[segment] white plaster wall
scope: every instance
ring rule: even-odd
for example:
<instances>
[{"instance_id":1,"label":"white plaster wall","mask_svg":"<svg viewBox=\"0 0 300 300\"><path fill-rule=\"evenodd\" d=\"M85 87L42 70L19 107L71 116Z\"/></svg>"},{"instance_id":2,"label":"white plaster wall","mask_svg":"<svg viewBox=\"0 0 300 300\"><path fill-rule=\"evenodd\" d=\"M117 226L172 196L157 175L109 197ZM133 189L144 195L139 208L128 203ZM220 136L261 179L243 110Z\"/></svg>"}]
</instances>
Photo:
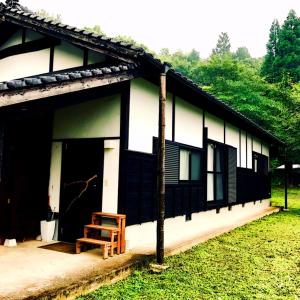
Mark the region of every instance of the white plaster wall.
<instances>
[{"instance_id":1,"label":"white plaster wall","mask_svg":"<svg viewBox=\"0 0 300 300\"><path fill-rule=\"evenodd\" d=\"M237 150L237 165L239 168L240 164L239 145L239 129L236 127L226 122L225 131L225 144L230 145L236 148Z\"/></svg>"},{"instance_id":2,"label":"white plaster wall","mask_svg":"<svg viewBox=\"0 0 300 300\"><path fill-rule=\"evenodd\" d=\"M241 205L237 205L233 206L231 211L226 208L222 208L219 214L216 214L216 210L212 210L204 212L194 213L191 221L186 222L184 216L166 219L165 222L165 245L166 247L185 241L190 240L198 236L206 234L214 230L221 229L239 222L243 221L245 218L253 216L269 207L269 200L263 200L261 204L258 200L255 205L253 202L246 203L244 207ZM134 225L126 227L126 242L128 249L145 246L155 247L156 243L156 222L149 222L138 225Z\"/></svg>"},{"instance_id":3,"label":"white plaster wall","mask_svg":"<svg viewBox=\"0 0 300 300\"><path fill-rule=\"evenodd\" d=\"M151 153L153 152L153 138L158 136L159 105L159 88L155 85L143 79L139 78L131 81L130 94L129 130L129 136L128 149L130 150ZM166 139L171 140L172 138L172 96L169 92L167 95L166 108Z\"/></svg>"},{"instance_id":4,"label":"white plaster wall","mask_svg":"<svg viewBox=\"0 0 300 300\"><path fill-rule=\"evenodd\" d=\"M16 33L11 36L11 38L7 40L4 44L0 46L0 50L13 46L17 45L22 43L22 30L18 30Z\"/></svg>"},{"instance_id":5,"label":"white plaster wall","mask_svg":"<svg viewBox=\"0 0 300 300\"><path fill-rule=\"evenodd\" d=\"M44 50L11 56L4 59L0 60L0 82L4 81L8 81L14 79L16 79L49 72L49 68L50 50L45 48Z\"/></svg>"},{"instance_id":6,"label":"white plaster wall","mask_svg":"<svg viewBox=\"0 0 300 300\"><path fill-rule=\"evenodd\" d=\"M45 36L41 34L31 30L26 30L26 37L25 42L27 42L37 40L45 37Z\"/></svg>"},{"instance_id":7,"label":"white plaster wall","mask_svg":"<svg viewBox=\"0 0 300 300\"><path fill-rule=\"evenodd\" d=\"M252 169L252 136L248 134L247 137L247 168Z\"/></svg>"},{"instance_id":8,"label":"white plaster wall","mask_svg":"<svg viewBox=\"0 0 300 300\"><path fill-rule=\"evenodd\" d=\"M89 50L88 53L88 64L93 64L103 62L105 61L105 55L102 54L91 50Z\"/></svg>"},{"instance_id":9,"label":"white plaster wall","mask_svg":"<svg viewBox=\"0 0 300 300\"><path fill-rule=\"evenodd\" d=\"M51 157L50 172L49 186L48 191L50 203L50 205L53 211L58 212L59 212L60 191L61 173L62 151L62 142L53 142L52 145Z\"/></svg>"},{"instance_id":10,"label":"white plaster wall","mask_svg":"<svg viewBox=\"0 0 300 300\"><path fill-rule=\"evenodd\" d=\"M270 155L269 150L269 146L267 144L263 143L262 146L262 154L267 156L268 158L268 171L270 168L270 158L269 160Z\"/></svg>"},{"instance_id":11,"label":"white plaster wall","mask_svg":"<svg viewBox=\"0 0 300 300\"><path fill-rule=\"evenodd\" d=\"M175 104L175 141L178 142L189 145L202 148L203 136L203 113L201 109L189 103L178 97L176 97Z\"/></svg>"},{"instance_id":12,"label":"white plaster wall","mask_svg":"<svg viewBox=\"0 0 300 300\"><path fill-rule=\"evenodd\" d=\"M104 154L103 177L103 182L102 205L102 211L107 212L113 213L117 213L118 209L118 192L119 170L119 150L120 144L119 140L104 140Z\"/></svg>"},{"instance_id":13,"label":"white plaster wall","mask_svg":"<svg viewBox=\"0 0 300 300\"><path fill-rule=\"evenodd\" d=\"M224 142L224 121L206 112L205 115L205 127L209 128L208 129L208 138L222 143Z\"/></svg>"},{"instance_id":14,"label":"white plaster wall","mask_svg":"<svg viewBox=\"0 0 300 300\"><path fill-rule=\"evenodd\" d=\"M129 124L129 139L128 148L131 150L149 153L152 153L153 143L153 136L158 137L158 128L159 106L159 92L158 87L154 85L143 79L136 79L131 81L130 94L130 101Z\"/></svg>"},{"instance_id":15,"label":"white plaster wall","mask_svg":"<svg viewBox=\"0 0 300 300\"><path fill-rule=\"evenodd\" d=\"M261 140L260 140L255 137L253 137L253 151L259 153L261 153Z\"/></svg>"},{"instance_id":16,"label":"white plaster wall","mask_svg":"<svg viewBox=\"0 0 300 300\"><path fill-rule=\"evenodd\" d=\"M62 42L62 44L58 46L55 47L54 53L54 57L53 70L55 71L70 68L76 67L83 66L83 50L68 43L64 42Z\"/></svg>"},{"instance_id":17,"label":"white plaster wall","mask_svg":"<svg viewBox=\"0 0 300 300\"><path fill-rule=\"evenodd\" d=\"M167 92L166 110L166 127L165 132L167 141L168 140L172 140L172 109L173 105L172 98L172 94L168 93Z\"/></svg>"},{"instance_id":18,"label":"white plaster wall","mask_svg":"<svg viewBox=\"0 0 300 300\"><path fill-rule=\"evenodd\" d=\"M270 156L269 153L269 146L267 144L263 143L262 146L262 154L268 156L269 157Z\"/></svg>"},{"instance_id":19,"label":"white plaster wall","mask_svg":"<svg viewBox=\"0 0 300 300\"><path fill-rule=\"evenodd\" d=\"M246 162L247 156L246 158L247 153L246 152L247 144L246 137L246 133L245 131L241 131L241 162L240 166L244 168L246 168Z\"/></svg>"},{"instance_id":20,"label":"white plaster wall","mask_svg":"<svg viewBox=\"0 0 300 300\"><path fill-rule=\"evenodd\" d=\"M81 103L76 105L70 106L56 110L54 114L53 137L55 139L82 138L111 137L120 137L120 95L114 95L112 96L106 97L99 99Z\"/></svg>"}]
</instances>

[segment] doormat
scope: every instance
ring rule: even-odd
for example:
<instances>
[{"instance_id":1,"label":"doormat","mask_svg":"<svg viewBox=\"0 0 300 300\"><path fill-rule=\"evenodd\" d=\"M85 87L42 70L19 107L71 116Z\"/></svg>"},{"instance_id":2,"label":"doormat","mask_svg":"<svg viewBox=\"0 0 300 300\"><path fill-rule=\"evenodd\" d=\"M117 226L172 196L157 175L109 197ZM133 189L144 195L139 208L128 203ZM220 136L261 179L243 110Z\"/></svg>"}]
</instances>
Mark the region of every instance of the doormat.
<instances>
[{"instance_id":1,"label":"doormat","mask_svg":"<svg viewBox=\"0 0 300 300\"><path fill-rule=\"evenodd\" d=\"M39 248L56 251L65 253L70 254L74 254L76 253L75 248L75 244L71 243L63 242L56 242L58 243L48 244L50 245L40 246Z\"/></svg>"}]
</instances>

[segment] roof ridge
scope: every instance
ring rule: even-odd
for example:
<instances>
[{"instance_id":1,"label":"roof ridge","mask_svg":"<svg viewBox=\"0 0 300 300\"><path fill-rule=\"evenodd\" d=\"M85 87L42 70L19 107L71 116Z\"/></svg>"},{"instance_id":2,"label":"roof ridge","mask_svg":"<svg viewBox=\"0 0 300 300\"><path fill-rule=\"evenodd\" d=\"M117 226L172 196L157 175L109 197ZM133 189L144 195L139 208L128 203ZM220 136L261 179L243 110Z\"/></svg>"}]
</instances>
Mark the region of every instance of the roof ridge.
<instances>
[{"instance_id":1,"label":"roof ridge","mask_svg":"<svg viewBox=\"0 0 300 300\"><path fill-rule=\"evenodd\" d=\"M54 27L60 30L66 30L71 32L74 34L81 35L85 37L90 37L95 39L101 42L111 43L117 46L133 51L138 55L142 55L145 51L143 48L135 46L136 45L126 42L120 41L113 37L107 37L107 36L88 31L84 29L73 26L68 25L58 21L53 20L50 18L42 16L35 12L33 12L22 6L21 5L9 6L2 4L4 6L3 10L9 13L20 15L29 19L38 21ZM9 0L14 1L16 0ZM1 13L1 7L0 10Z\"/></svg>"}]
</instances>

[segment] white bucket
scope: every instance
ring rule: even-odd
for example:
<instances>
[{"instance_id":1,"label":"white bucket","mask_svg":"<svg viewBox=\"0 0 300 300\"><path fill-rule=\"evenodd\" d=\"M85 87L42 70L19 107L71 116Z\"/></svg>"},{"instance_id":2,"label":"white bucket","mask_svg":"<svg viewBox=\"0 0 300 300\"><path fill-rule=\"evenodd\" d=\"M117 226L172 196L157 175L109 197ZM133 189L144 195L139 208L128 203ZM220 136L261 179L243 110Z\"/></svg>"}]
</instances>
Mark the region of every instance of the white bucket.
<instances>
[{"instance_id":1,"label":"white bucket","mask_svg":"<svg viewBox=\"0 0 300 300\"><path fill-rule=\"evenodd\" d=\"M55 226L56 222L55 220L49 221L44 220L42 221L41 222L41 231L42 241L49 242L53 240L53 238L55 230Z\"/></svg>"}]
</instances>

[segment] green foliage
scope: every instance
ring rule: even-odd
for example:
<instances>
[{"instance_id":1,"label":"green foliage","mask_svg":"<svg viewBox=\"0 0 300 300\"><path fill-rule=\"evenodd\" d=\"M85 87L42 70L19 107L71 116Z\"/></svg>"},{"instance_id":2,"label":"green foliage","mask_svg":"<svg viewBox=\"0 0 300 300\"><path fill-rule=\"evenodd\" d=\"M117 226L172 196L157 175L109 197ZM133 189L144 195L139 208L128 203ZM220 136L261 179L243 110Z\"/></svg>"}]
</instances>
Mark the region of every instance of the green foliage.
<instances>
[{"instance_id":1,"label":"green foliage","mask_svg":"<svg viewBox=\"0 0 300 300\"><path fill-rule=\"evenodd\" d=\"M141 48L148 52L153 53L147 46L141 43L136 42L132 37L124 35L116 35L118 36L114 37L114 40L120 41L125 43L133 45L138 48Z\"/></svg>"},{"instance_id":2,"label":"green foliage","mask_svg":"<svg viewBox=\"0 0 300 300\"><path fill-rule=\"evenodd\" d=\"M91 299L172 299L276 299L299 299L300 295L299 251L300 247L300 189L294 189L289 192L289 212L282 212L268 216L201 244L183 253L166 259L166 263L170 268L162 274L152 274L148 268L138 268L126 279L109 286L105 286L90 294L78 298L78 300ZM283 190L275 190L272 199L276 205L283 205Z\"/></svg>"},{"instance_id":3,"label":"green foliage","mask_svg":"<svg viewBox=\"0 0 300 300\"><path fill-rule=\"evenodd\" d=\"M236 51L234 55L235 58L239 60L246 60L251 59L251 56L248 49L245 47L239 47Z\"/></svg>"},{"instance_id":4,"label":"green foliage","mask_svg":"<svg viewBox=\"0 0 300 300\"><path fill-rule=\"evenodd\" d=\"M85 31L94 33L102 36L106 36L105 33L104 33L99 25L95 25L92 27L84 27L84 29Z\"/></svg>"},{"instance_id":5,"label":"green foliage","mask_svg":"<svg viewBox=\"0 0 300 300\"><path fill-rule=\"evenodd\" d=\"M36 14L40 16L48 19L53 21L61 23L62 22L62 18L60 14L53 15L48 13L46 10L42 9L36 12Z\"/></svg>"},{"instance_id":6,"label":"green foliage","mask_svg":"<svg viewBox=\"0 0 300 300\"><path fill-rule=\"evenodd\" d=\"M274 63L275 59L278 54L278 43L279 37L280 27L279 23L277 19L275 19L272 24L270 30L269 36L269 40L267 44L267 53L264 59L264 60L261 71L263 75L267 78L269 82L274 82L276 77L278 76L277 71L275 68Z\"/></svg>"},{"instance_id":7,"label":"green foliage","mask_svg":"<svg viewBox=\"0 0 300 300\"><path fill-rule=\"evenodd\" d=\"M221 33L219 36L216 47L212 50L212 54L215 55L221 55L225 54L230 53L230 47L231 49L230 40L228 34L225 32L221 32Z\"/></svg>"},{"instance_id":8,"label":"green foliage","mask_svg":"<svg viewBox=\"0 0 300 300\"><path fill-rule=\"evenodd\" d=\"M267 53L262 68L262 74L266 77L269 82L280 82L289 80L294 83L300 81L300 18L297 17L295 11L291 10L281 28L277 20L273 21L270 31L269 40L267 44Z\"/></svg>"}]
</instances>

